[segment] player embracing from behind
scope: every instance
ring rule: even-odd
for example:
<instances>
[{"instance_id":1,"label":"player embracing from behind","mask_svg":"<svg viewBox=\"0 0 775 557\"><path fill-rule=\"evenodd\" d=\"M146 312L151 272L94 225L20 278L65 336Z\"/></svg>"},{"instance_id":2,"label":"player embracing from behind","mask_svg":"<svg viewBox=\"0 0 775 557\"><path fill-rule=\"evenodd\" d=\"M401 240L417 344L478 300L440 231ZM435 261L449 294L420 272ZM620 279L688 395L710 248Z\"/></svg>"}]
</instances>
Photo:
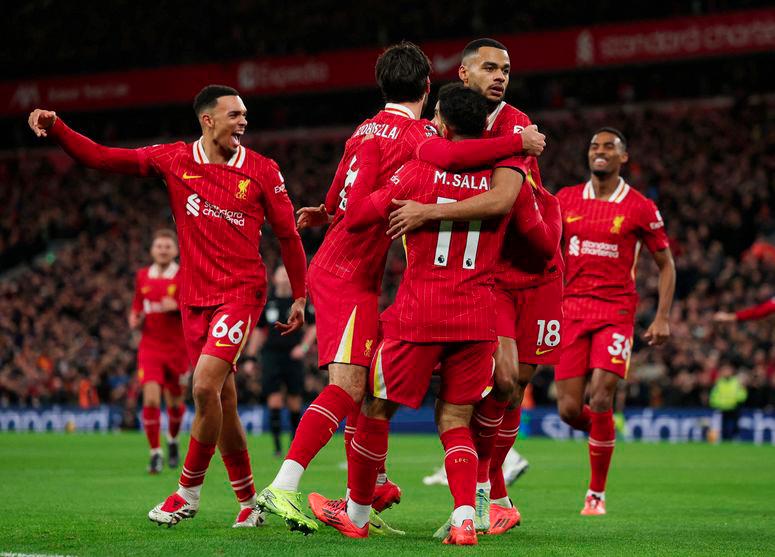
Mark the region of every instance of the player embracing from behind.
<instances>
[{"instance_id":1,"label":"player embracing from behind","mask_svg":"<svg viewBox=\"0 0 775 557\"><path fill-rule=\"evenodd\" d=\"M628 160L627 143L623 134L614 128L604 127L595 132L589 145L588 160L591 177L586 183L563 188L558 193L564 225L565 287L563 302L565 329L560 363L555 369L559 413L564 421L574 428L588 433L591 478L581 515L605 515L605 486L615 442L613 403L619 380L626 377L631 356L635 313L638 299L635 284L636 266L642 243L651 251L659 270L659 300L655 318L643 337L650 346L663 344L670 335L668 318L675 288L675 268L662 218L654 203L630 186L620 175L621 168ZM585 392L590 404L585 404Z\"/></svg>"},{"instance_id":2,"label":"player embracing from behind","mask_svg":"<svg viewBox=\"0 0 775 557\"><path fill-rule=\"evenodd\" d=\"M234 374L236 362L259 316L266 298L267 282L265 267L259 252L262 225L268 220L280 242L281 254L290 278L295 300L286 324L278 324L286 333L301 329L304 320L306 259L282 176L275 162L240 145L247 125L247 110L236 89L212 84L202 89L194 100L194 109L203 135L192 143L161 144L137 149L108 148L97 144L69 128L54 112L37 109L30 114L29 125L39 137L49 136L78 162L92 168L138 176L158 176L164 180L180 240L181 259L180 280L180 302L187 353L194 370L192 388L195 410L190 440L177 490L148 513L150 521L171 526L198 513L202 484L216 447L220 450L232 487L242 507L233 527L258 526L264 519L255 504L256 496L244 429L239 419Z\"/></svg>"},{"instance_id":3,"label":"player embracing from behind","mask_svg":"<svg viewBox=\"0 0 775 557\"><path fill-rule=\"evenodd\" d=\"M491 391L495 345L493 276L503 235L502 218L485 221L431 223L408 234L405 240L407 266L394 303L381 316L384 338L376 350L369 377L370 400L366 403L351 444L350 501L330 500L312 493L308 500L317 518L349 537L368 537L368 517L377 474L387 454L389 421L400 406L420 407L436 365L440 365L441 386L435 414L454 503L450 531L444 543L467 545L478 543L473 521L474 513L477 458L469 425L474 405ZM446 203L468 198L490 190L493 178L492 167L455 172L413 159L393 174L386 186L354 201L344 223L353 231L378 223L386 223L395 199L412 199L427 203ZM457 83L441 87L438 108L442 130L448 138L456 139L480 137L486 123L487 107L483 97ZM374 140L363 142L364 160L370 160L377 146Z\"/></svg>"},{"instance_id":4,"label":"player embracing from behind","mask_svg":"<svg viewBox=\"0 0 775 557\"><path fill-rule=\"evenodd\" d=\"M429 121L420 119L430 88L430 62L420 48L408 41L387 48L377 61L374 74L386 102L384 109L358 126L348 141L324 205L300 209L299 227L330 224L322 245L310 263L309 286L316 313L319 365L328 370L329 383L305 412L286 458L272 483L259 494L258 504L265 510L284 518L291 529L309 533L317 531L317 523L301 511L303 501L299 486L305 470L323 446L327 444L343 419L347 418L345 438L348 461L352 458L351 441L366 388L367 374L376 347L378 328L378 305L386 259L391 240L386 234L385 222L378 220L363 229L349 230L341 223L352 210L350 196L357 191L368 194L376 184L382 185L405 163L416 155L440 161L440 166L484 164L520 151L526 147L543 146L543 135L532 129L523 137L515 134L494 140L453 142L436 137L437 131ZM373 503L376 512L400 501L400 490L381 469ZM364 180L359 152L364 137L372 137L380 152L375 175ZM352 482L352 466L347 472Z\"/></svg>"},{"instance_id":5,"label":"player embracing from behind","mask_svg":"<svg viewBox=\"0 0 775 557\"><path fill-rule=\"evenodd\" d=\"M188 382L189 361L186 353L181 316L178 303L179 290L178 277L179 266L175 260L178 254L177 237L174 231L162 228L154 233L150 253L154 264L136 271L135 292L128 320L130 328L143 330L137 356L139 381L142 387L143 397L142 418L151 453L148 473L159 474L163 468L163 457L160 445L160 412L162 392L166 397L169 433L167 441L168 463L171 468L177 467L179 459L178 435L185 412L184 389Z\"/></svg>"}]
</instances>

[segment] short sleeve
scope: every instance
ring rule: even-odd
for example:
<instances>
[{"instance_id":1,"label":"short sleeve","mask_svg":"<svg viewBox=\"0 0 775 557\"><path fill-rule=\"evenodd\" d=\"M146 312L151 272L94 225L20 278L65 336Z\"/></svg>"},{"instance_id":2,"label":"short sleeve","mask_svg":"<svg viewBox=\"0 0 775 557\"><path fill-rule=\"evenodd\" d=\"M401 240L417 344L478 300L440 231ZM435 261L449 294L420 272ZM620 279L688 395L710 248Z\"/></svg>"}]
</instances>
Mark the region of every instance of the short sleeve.
<instances>
[{"instance_id":1,"label":"short sleeve","mask_svg":"<svg viewBox=\"0 0 775 557\"><path fill-rule=\"evenodd\" d=\"M664 222L660 213L655 204L650 200L645 200L642 206L640 218L641 234L641 238L648 248L652 253L666 249L669 245L669 240L666 233Z\"/></svg>"},{"instance_id":2,"label":"short sleeve","mask_svg":"<svg viewBox=\"0 0 775 557\"><path fill-rule=\"evenodd\" d=\"M530 171L531 159L534 157L518 155L516 155L497 162L494 168L511 168L526 177Z\"/></svg>"}]
</instances>

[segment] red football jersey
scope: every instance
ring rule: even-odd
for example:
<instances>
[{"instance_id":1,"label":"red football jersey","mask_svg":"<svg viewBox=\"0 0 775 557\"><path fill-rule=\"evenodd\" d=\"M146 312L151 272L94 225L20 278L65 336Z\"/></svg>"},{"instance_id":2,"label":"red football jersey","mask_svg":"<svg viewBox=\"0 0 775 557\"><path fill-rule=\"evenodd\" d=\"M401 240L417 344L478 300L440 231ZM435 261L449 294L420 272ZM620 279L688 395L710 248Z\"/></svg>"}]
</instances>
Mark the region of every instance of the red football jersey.
<instances>
[{"instance_id":1,"label":"red football jersey","mask_svg":"<svg viewBox=\"0 0 775 557\"><path fill-rule=\"evenodd\" d=\"M230 302L264 303L267 287L265 267L259 251L262 226L266 218L279 239L294 237L300 241L295 225L294 211L278 166L274 161L241 146L227 164L210 164L199 139L192 144L179 143L156 145L136 150L145 174L158 174L165 180L178 234L181 253L180 286L182 303L193 306L210 306Z\"/></svg>"},{"instance_id":2,"label":"red football jersey","mask_svg":"<svg viewBox=\"0 0 775 557\"><path fill-rule=\"evenodd\" d=\"M329 213L335 215L332 223L329 227L323 242L312 261L316 265L346 280L355 282L376 292L380 291L388 251L392 241L385 233L385 227L381 223L357 232L350 232L341 223L347 208L348 191L355 181L359 170L357 151L363 137L368 134L374 134L380 153L380 165L375 187L384 185L400 166L413 157L415 150L422 141L438 133L428 120L417 120L409 109L399 104L388 103L385 108L372 118L365 121L357 128L345 145L345 151L326 198L326 206Z\"/></svg>"},{"instance_id":3,"label":"red football jersey","mask_svg":"<svg viewBox=\"0 0 775 557\"><path fill-rule=\"evenodd\" d=\"M163 271L155 264L137 271L135 282L135 293L132 304L133 311L144 314L140 349L166 353L180 351L185 352L185 345L180 311L163 311L161 305L162 299L166 297L172 298L177 302L179 298L178 264L173 262Z\"/></svg>"},{"instance_id":4,"label":"red football jersey","mask_svg":"<svg viewBox=\"0 0 775 557\"><path fill-rule=\"evenodd\" d=\"M495 301L493 292L494 280L493 274L501 247L505 220L458 222L445 221L430 223L405 235L407 265L394 302L381 316L386 337L415 342L442 342L495 340L494 317ZM466 199L490 189L492 169L454 173L413 159L396 172L387 186L372 193L368 198L386 222L392 209L392 198L411 199L421 203L447 203Z\"/></svg>"},{"instance_id":5,"label":"red football jersey","mask_svg":"<svg viewBox=\"0 0 775 557\"><path fill-rule=\"evenodd\" d=\"M591 182L561 189L558 194L564 223L563 238L565 261L565 284L563 307L565 318L580 320L606 320L612 322L631 322L634 318L638 298L635 285L635 275L638 256L643 242L652 253L665 249L669 245L662 218L654 203L621 179L618 186L608 199L597 199Z\"/></svg>"},{"instance_id":6,"label":"red football jersey","mask_svg":"<svg viewBox=\"0 0 775 557\"><path fill-rule=\"evenodd\" d=\"M496 276L496 283L499 288L507 290L533 287L551 280L559 276L563 269L562 255L559 247L553 259L546 264L538 259L513 227L507 227L501 259ZM486 128L485 137L495 137L517 133L532 123L527 115L505 102L501 102L499 106L489 115ZM495 166L518 166L526 169L525 184L533 187L536 192L535 197L542 214L546 218L543 201L550 193L543 187L537 158L531 157L516 157L502 161Z\"/></svg>"}]
</instances>

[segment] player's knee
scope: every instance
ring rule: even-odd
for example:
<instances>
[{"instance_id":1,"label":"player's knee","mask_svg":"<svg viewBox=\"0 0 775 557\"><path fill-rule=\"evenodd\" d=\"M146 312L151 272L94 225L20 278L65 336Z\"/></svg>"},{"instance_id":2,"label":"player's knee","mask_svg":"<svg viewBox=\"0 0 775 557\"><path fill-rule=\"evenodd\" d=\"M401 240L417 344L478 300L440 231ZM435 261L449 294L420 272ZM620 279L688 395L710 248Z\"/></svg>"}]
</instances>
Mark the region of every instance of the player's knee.
<instances>
[{"instance_id":1,"label":"player's knee","mask_svg":"<svg viewBox=\"0 0 775 557\"><path fill-rule=\"evenodd\" d=\"M578 404L574 402L560 400L558 406L559 413L562 420L566 423L570 424L576 422L581 415L582 411L582 407Z\"/></svg>"},{"instance_id":2,"label":"player's knee","mask_svg":"<svg viewBox=\"0 0 775 557\"><path fill-rule=\"evenodd\" d=\"M593 393L590 397L590 409L594 412L606 412L612 409L613 405L613 393L609 393L608 391L603 391L601 392Z\"/></svg>"},{"instance_id":3,"label":"player's knee","mask_svg":"<svg viewBox=\"0 0 775 557\"><path fill-rule=\"evenodd\" d=\"M512 374L496 374L495 379L495 395L498 400L509 400L514 397L517 389L518 383L514 375Z\"/></svg>"},{"instance_id":4,"label":"player's knee","mask_svg":"<svg viewBox=\"0 0 775 557\"><path fill-rule=\"evenodd\" d=\"M220 407L221 402L220 397L220 392L215 388L213 386L200 384L195 384L192 389L192 396L198 410L205 411L213 407Z\"/></svg>"}]
</instances>

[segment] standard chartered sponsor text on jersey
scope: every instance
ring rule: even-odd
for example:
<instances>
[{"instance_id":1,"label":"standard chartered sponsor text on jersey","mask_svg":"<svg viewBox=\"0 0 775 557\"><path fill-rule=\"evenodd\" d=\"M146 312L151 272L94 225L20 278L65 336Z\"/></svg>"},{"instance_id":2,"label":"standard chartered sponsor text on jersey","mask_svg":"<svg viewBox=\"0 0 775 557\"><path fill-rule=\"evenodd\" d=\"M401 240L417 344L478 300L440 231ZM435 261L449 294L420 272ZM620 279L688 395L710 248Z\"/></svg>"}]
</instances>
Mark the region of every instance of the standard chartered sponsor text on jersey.
<instances>
[{"instance_id":1,"label":"standard chartered sponsor text on jersey","mask_svg":"<svg viewBox=\"0 0 775 557\"><path fill-rule=\"evenodd\" d=\"M581 246L581 254L598 256L602 257L617 258L619 257L618 245L604 242L595 242L587 240L583 240Z\"/></svg>"}]
</instances>

